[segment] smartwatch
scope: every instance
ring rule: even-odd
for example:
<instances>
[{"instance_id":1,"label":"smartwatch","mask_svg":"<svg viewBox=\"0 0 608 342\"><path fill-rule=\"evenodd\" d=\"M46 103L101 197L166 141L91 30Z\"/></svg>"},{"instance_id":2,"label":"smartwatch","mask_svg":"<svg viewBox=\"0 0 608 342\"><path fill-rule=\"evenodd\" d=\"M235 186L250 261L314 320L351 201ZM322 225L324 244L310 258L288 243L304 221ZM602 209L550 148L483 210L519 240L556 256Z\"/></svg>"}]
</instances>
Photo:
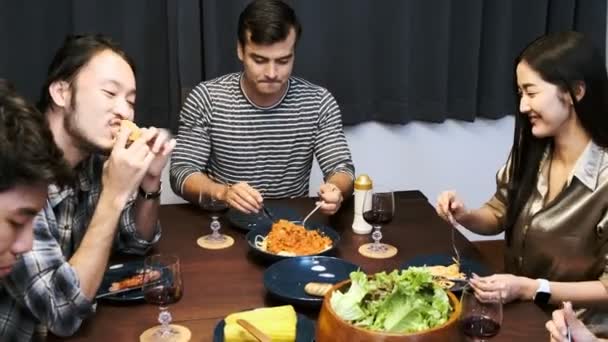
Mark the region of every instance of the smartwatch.
<instances>
[{"instance_id":1,"label":"smartwatch","mask_svg":"<svg viewBox=\"0 0 608 342\"><path fill-rule=\"evenodd\" d=\"M548 305L551 296L551 292L550 288L549 281L545 279L537 279L539 286L537 289L533 299L534 303L539 306L543 307L547 305Z\"/></svg>"}]
</instances>

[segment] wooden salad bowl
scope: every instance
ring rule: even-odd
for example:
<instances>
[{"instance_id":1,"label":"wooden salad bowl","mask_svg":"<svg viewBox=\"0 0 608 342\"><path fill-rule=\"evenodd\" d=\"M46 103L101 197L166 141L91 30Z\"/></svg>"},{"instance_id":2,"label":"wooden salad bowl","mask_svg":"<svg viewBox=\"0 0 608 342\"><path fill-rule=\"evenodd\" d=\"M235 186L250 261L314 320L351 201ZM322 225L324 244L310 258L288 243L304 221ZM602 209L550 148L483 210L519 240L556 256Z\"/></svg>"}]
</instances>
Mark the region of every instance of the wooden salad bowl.
<instances>
[{"instance_id":1,"label":"wooden salad bowl","mask_svg":"<svg viewBox=\"0 0 608 342\"><path fill-rule=\"evenodd\" d=\"M387 333L369 330L355 326L341 319L332 308L330 303L330 299L334 291L340 290L350 284L350 279L345 281L335 284L325 295L317 323L315 340L318 342L334 342L338 341L351 342L410 342L414 341L419 342L433 342L458 341L462 340L462 334L459 328L458 319L461 313L461 306L459 301L455 295L451 292L447 292L451 304L453 309L448 320L443 324L428 330L409 334Z\"/></svg>"}]
</instances>

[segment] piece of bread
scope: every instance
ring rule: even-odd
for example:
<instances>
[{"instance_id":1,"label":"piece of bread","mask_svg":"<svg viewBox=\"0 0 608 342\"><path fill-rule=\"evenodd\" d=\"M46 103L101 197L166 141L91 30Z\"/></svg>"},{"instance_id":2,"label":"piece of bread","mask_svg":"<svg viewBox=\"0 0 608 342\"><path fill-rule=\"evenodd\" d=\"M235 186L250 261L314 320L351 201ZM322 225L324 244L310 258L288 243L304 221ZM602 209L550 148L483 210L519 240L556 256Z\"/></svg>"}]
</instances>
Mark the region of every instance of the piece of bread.
<instances>
[{"instance_id":1,"label":"piece of bread","mask_svg":"<svg viewBox=\"0 0 608 342\"><path fill-rule=\"evenodd\" d=\"M127 127L131 130L131 132L128 138L128 142L132 142L138 139L142 134L140 129L136 124L129 120L122 120L121 124Z\"/></svg>"},{"instance_id":2,"label":"piece of bread","mask_svg":"<svg viewBox=\"0 0 608 342\"><path fill-rule=\"evenodd\" d=\"M322 297L332 288L333 284L329 283L324 283L310 282L305 285L304 290L306 293L312 296L317 296Z\"/></svg>"}]
</instances>

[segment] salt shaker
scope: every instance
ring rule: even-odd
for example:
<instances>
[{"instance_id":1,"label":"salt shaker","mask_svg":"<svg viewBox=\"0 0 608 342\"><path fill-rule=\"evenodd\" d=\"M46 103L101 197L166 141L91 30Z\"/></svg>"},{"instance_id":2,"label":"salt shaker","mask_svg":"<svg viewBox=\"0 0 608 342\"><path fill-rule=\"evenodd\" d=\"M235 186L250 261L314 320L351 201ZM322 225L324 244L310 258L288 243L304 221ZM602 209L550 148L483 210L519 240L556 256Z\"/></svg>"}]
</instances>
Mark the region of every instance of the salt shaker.
<instances>
[{"instance_id":1,"label":"salt shaker","mask_svg":"<svg viewBox=\"0 0 608 342\"><path fill-rule=\"evenodd\" d=\"M364 204L364 201L366 194L372 191L373 184L371 178L366 174L361 174L356 179L354 183L354 217L352 227L355 234L369 234L372 230L372 226L365 221L363 217L363 212L371 209L371 200ZM367 208L363 208L365 204Z\"/></svg>"}]
</instances>

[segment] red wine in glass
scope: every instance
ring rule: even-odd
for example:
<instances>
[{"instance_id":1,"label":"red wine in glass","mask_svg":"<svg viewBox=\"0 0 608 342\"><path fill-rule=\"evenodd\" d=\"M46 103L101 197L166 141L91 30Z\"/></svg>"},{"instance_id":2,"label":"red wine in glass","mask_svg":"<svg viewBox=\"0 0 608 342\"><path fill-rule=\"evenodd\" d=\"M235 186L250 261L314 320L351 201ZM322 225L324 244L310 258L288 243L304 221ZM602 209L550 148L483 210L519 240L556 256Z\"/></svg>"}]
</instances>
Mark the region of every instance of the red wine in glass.
<instances>
[{"instance_id":1,"label":"red wine in glass","mask_svg":"<svg viewBox=\"0 0 608 342\"><path fill-rule=\"evenodd\" d=\"M161 306L165 306L176 303L181 299L182 295L182 291L180 287L176 286L172 286L158 285L160 286L147 287L144 292L144 298L148 303L155 304Z\"/></svg>"},{"instance_id":2,"label":"red wine in glass","mask_svg":"<svg viewBox=\"0 0 608 342\"><path fill-rule=\"evenodd\" d=\"M461 321L461 324L464 334L472 338L476 338L480 339L489 338L495 336L499 332L500 328L500 323L490 317L486 316L470 316Z\"/></svg>"},{"instance_id":3,"label":"red wine in glass","mask_svg":"<svg viewBox=\"0 0 608 342\"><path fill-rule=\"evenodd\" d=\"M158 320L161 325L150 329L150 334L157 340L166 339L170 337L179 337L181 332L171 326L172 317L168 309L170 305L180 300L183 292L183 286L179 258L174 255L162 255L158 254L147 257L144 261L144 282L143 287L144 299L149 303L159 306L160 310ZM156 273L160 274L160 278L149 282L146 278ZM144 334L148 333L147 330Z\"/></svg>"},{"instance_id":4,"label":"red wine in glass","mask_svg":"<svg viewBox=\"0 0 608 342\"><path fill-rule=\"evenodd\" d=\"M380 225L387 224L391 222L393 217L393 213L388 211L378 210L371 210L363 212L363 216L364 220L368 223L372 225Z\"/></svg>"},{"instance_id":5,"label":"red wine in glass","mask_svg":"<svg viewBox=\"0 0 608 342\"><path fill-rule=\"evenodd\" d=\"M382 255L392 249L396 251L394 247L380 242L382 238L381 227L386 224L392 221L395 209L394 193L391 191L381 190L379 191L373 190L365 194L364 201L364 211L362 215L365 221L373 226L374 231L371 236L374 241L373 243L367 246L367 253L370 254Z\"/></svg>"}]
</instances>

